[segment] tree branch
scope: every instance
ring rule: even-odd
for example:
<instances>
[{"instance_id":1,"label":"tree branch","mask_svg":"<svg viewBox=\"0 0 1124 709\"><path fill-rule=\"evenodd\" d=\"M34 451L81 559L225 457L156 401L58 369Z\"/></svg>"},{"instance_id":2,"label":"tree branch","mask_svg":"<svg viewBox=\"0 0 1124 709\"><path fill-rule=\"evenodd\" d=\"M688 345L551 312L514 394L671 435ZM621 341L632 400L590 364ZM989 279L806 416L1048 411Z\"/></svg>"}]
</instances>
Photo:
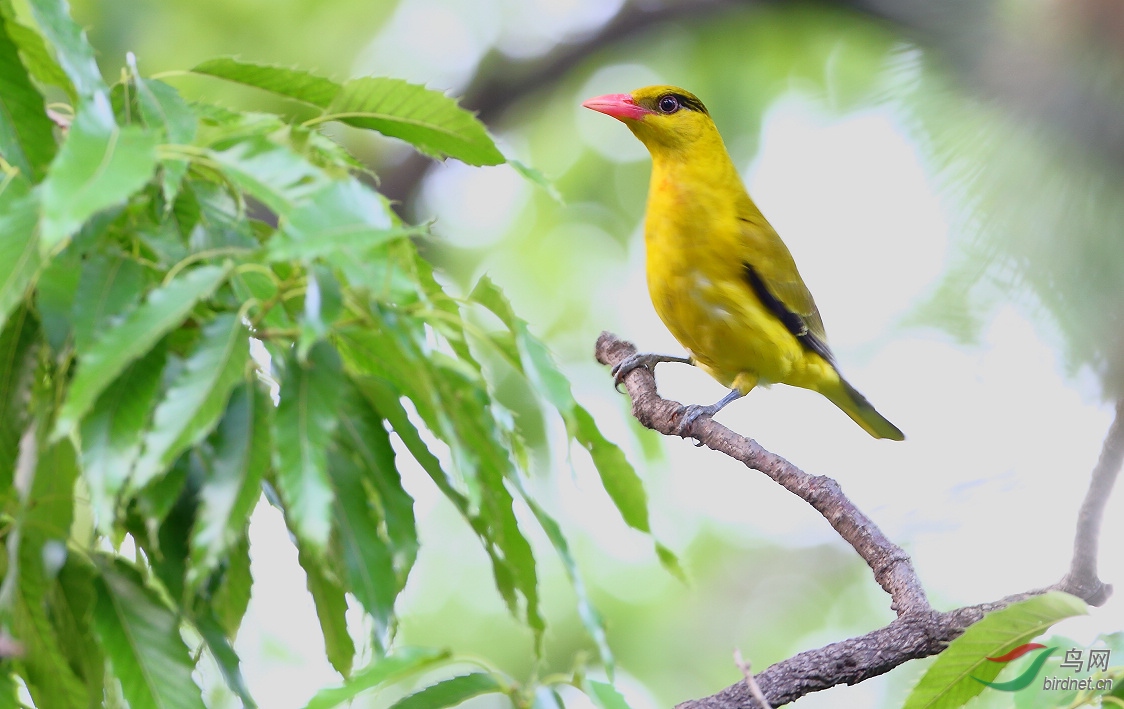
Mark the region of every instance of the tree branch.
<instances>
[{"instance_id":1,"label":"tree branch","mask_svg":"<svg viewBox=\"0 0 1124 709\"><path fill-rule=\"evenodd\" d=\"M853 684L884 673L908 661L936 654L987 613L1050 590L1063 590L1099 606L1112 590L1097 579L1095 561L1097 542L1104 505L1124 456L1124 401L1117 407L1117 416L1110 431L1079 518L1073 565L1069 574L1053 586L1010 596L997 601L941 612L931 608L908 555L890 540L845 496L837 482L829 477L810 475L783 458L710 419L698 419L680 433L679 424L684 406L658 396L653 372L643 367L631 371L623 381L632 400L633 415L645 426L669 436L682 435L729 456L766 475L816 509L867 563L880 586L889 594L898 617L888 625L867 634L797 654L771 666L755 677L769 704L779 707L807 694L842 684ZM743 681L709 697L683 702L677 709L752 709L756 704ZM612 367L637 352L635 346L606 332L597 339L595 355L599 362Z\"/></svg>"},{"instance_id":2,"label":"tree branch","mask_svg":"<svg viewBox=\"0 0 1124 709\"><path fill-rule=\"evenodd\" d=\"M1069 592L1087 599L1094 605L1101 605L1112 593L1112 586L1101 581L1097 574L1097 558L1100 528L1107 502L1124 458L1124 400L1117 404L1115 417L1104 442L1099 460L1093 471L1089 487L1079 511L1074 546L1074 552L1069 572L1061 583L1071 589Z\"/></svg>"}]
</instances>

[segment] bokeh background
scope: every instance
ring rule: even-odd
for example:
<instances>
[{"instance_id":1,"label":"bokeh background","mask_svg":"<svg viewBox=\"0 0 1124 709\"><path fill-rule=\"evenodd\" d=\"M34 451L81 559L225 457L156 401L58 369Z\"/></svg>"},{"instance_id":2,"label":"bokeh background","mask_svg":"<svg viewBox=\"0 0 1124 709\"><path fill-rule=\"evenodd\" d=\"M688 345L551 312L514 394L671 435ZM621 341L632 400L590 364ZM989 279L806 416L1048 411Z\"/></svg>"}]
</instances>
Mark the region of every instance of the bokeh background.
<instances>
[{"instance_id":1,"label":"bokeh background","mask_svg":"<svg viewBox=\"0 0 1124 709\"><path fill-rule=\"evenodd\" d=\"M217 54L312 69L339 79L369 74L397 76L446 90L480 113L509 155L542 171L556 186L555 196L505 166L482 169L423 161L399 144L328 128L370 165L405 216L433 224L425 252L460 289L489 273L558 356L580 399L638 467L652 497L655 534L680 554L690 579L686 586L659 567L648 539L624 527L582 451L561 447L561 422L541 416L530 394L514 379L498 392L537 451L533 484L571 537L593 599L606 618L621 689L635 708L662 707L711 693L741 678L730 656L736 646L758 670L797 652L882 626L893 616L865 566L816 513L764 478L717 455L640 429L591 352L598 332L611 329L649 351L678 352L648 303L643 271L642 219L649 167L646 153L621 124L578 107L583 98L658 83L681 84L706 102L759 205L786 240L818 302L842 370L909 438L904 444L873 441L817 395L784 387L757 391L720 414L720 420L814 473L831 475L913 560L935 605L947 609L1053 583L1068 565L1076 512L1124 383L1124 7L1114 0L859 0L815 3L701 0L74 0L74 14L87 28L111 80L132 50L143 73L161 73L188 96L216 96L234 106L279 108L273 97L179 72ZM400 605L402 643L446 646L526 680L533 670L531 634L506 615L483 553L465 525L423 475L406 471L406 488L416 498L423 549ZM262 504L251 528L255 596L237 645L250 689L263 707L301 707L317 688L334 682L299 568L275 512ZM542 538L537 546L548 622L546 675L597 660L560 565ZM897 707L927 663L915 661L875 680L805 697L798 707ZM723 395L720 386L687 366L662 365L660 392L684 402L709 403ZM1102 579L1124 584L1124 494L1117 490L1102 533ZM1079 643L1124 628L1124 601L1119 594L1090 616L1058 627ZM237 706L217 682L206 681L213 706ZM987 706L1010 706L1010 698L990 692Z\"/></svg>"}]
</instances>

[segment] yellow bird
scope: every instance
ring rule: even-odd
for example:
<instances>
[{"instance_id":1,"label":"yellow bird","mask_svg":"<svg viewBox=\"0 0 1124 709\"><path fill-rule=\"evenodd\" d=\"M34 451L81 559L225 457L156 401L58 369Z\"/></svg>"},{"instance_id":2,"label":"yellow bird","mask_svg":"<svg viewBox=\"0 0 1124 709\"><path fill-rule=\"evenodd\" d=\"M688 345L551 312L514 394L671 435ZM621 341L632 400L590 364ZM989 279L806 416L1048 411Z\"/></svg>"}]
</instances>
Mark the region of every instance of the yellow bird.
<instances>
[{"instance_id":1,"label":"yellow bird","mask_svg":"<svg viewBox=\"0 0 1124 709\"><path fill-rule=\"evenodd\" d=\"M684 410L680 430L701 416L710 417L760 384L782 383L820 392L873 437L903 441L905 435L841 377L827 342L820 314L786 246L747 193L717 129L701 101L691 93L673 86L651 86L625 94L606 95L584 101L583 106L621 120L646 146L653 161L646 217L647 282L655 310L678 342L691 354L688 358L640 353L620 363L613 372L618 385L629 371L667 361L695 364L731 390L727 396L710 406L690 405Z\"/></svg>"}]
</instances>

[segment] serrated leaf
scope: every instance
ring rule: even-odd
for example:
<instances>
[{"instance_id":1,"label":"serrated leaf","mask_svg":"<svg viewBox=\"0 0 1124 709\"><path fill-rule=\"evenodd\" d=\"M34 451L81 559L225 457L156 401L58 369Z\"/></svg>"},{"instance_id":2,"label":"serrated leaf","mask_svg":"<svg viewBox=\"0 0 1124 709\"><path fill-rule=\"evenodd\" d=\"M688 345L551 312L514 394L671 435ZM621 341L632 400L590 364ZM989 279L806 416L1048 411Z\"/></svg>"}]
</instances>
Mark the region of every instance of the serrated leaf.
<instances>
[{"instance_id":1,"label":"serrated leaf","mask_svg":"<svg viewBox=\"0 0 1124 709\"><path fill-rule=\"evenodd\" d=\"M322 341L313 346L305 364L300 363L294 354L289 358L281 384L280 401L274 418L275 466L279 488L285 504L287 521L298 538L321 551L327 546L330 533L333 496L327 468L327 450L338 423L344 381L337 352L329 343Z\"/></svg>"},{"instance_id":2,"label":"serrated leaf","mask_svg":"<svg viewBox=\"0 0 1124 709\"><path fill-rule=\"evenodd\" d=\"M159 134L136 126L121 128L115 124L108 99L100 93L80 108L67 133L67 137L40 187L42 207L40 251L45 255L53 252L91 216L99 211L123 202L149 180L157 165L156 150Z\"/></svg>"},{"instance_id":3,"label":"serrated leaf","mask_svg":"<svg viewBox=\"0 0 1124 709\"><path fill-rule=\"evenodd\" d=\"M179 620L144 583L139 574L121 560L107 561L100 563L101 574L96 580L98 597L94 613L94 628L131 709L204 709L200 689L192 679L193 665L179 632Z\"/></svg>"},{"instance_id":4,"label":"serrated leaf","mask_svg":"<svg viewBox=\"0 0 1124 709\"><path fill-rule=\"evenodd\" d=\"M379 518L368 499L358 470L351 461L338 454L329 456L329 469L335 489L335 525L341 549L349 589L375 621L378 637L383 638L391 624L398 587L392 555L378 532Z\"/></svg>"},{"instance_id":5,"label":"serrated leaf","mask_svg":"<svg viewBox=\"0 0 1124 709\"><path fill-rule=\"evenodd\" d=\"M396 466L395 453L381 415L368 401L355 393L347 400L346 415L342 418L338 436L338 444L357 464L363 475L363 480L374 494L378 510L386 529L387 540L393 553L398 575L398 591L402 589L415 560L419 544L413 506L415 500L403 489L401 478Z\"/></svg>"},{"instance_id":6,"label":"serrated leaf","mask_svg":"<svg viewBox=\"0 0 1124 709\"><path fill-rule=\"evenodd\" d=\"M298 561L306 573L307 587L312 596L323 635L327 657L334 668L345 677L349 676L355 653L354 644L348 632L346 620L347 603L344 589L334 573L328 566L328 559L319 551L312 551L299 544Z\"/></svg>"},{"instance_id":7,"label":"serrated leaf","mask_svg":"<svg viewBox=\"0 0 1124 709\"><path fill-rule=\"evenodd\" d=\"M191 537L191 567L189 583L194 585L207 578L244 534L247 521L261 494L261 482L268 467L271 448L270 427L273 408L266 392L255 383L243 383L232 392L227 409L210 440L211 454L208 458L199 495L200 507Z\"/></svg>"},{"instance_id":8,"label":"serrated leaf","mask_svg":"<svg viewBox=\"0 0 1124 709\"><path fill-rule=\"evenodd\" d=\"M231 391L243 378L249 355L249 333L236 314L226 313L217 316L203 327L202 336L156 408L152 425L145 436L144 449L132 476L132 487L141 489L157 477L185 450L199 441L211 431L224 411Z\"/></svg>"},{"instance_id":9,"label":"serrated leaf","mask_svg":"<svg viewBox=\"0 0 1124 709\"><path fill-rule=\"evenodd\" d=\"M397 227L393 224L388 201L355 179L336 181L311 196L309 200L291 212L277 235L266 244L269 257L274 260L309 259L319 256L336 255L346 258L359 258L365 252L391 239L401 237L416 230Z\"/></svg>"},{"instance_id":10,"label":"serrated leaf","mask_svg":"<svg viewBox=\"0 0 1124 709\"><path fill-rule=\"evenodd\" d=\"M197 65L190 70L194 73L208 75L257 88L323 108L328 107L342 87L338 83L306 71L244 61L233 57L224 57L209 60Z\"/></svg>"},{"instance_id":11,"label":"serrated leaf","mask_svg":"<svg viewBox=\"0 0 1124 709\"><path fill-rule=\"evenodd\" d=\"M120 254L96 253L82 261L78 269L80 276L72 307L72 320L75 347L80 354L85 352L99 335L103 334L114 318L120 318L140 301L148 283L148 272L136 260Z\"/></svg>"},{"instance_id":12,"label":"serrated leaf","mask_svg":"<svg viewBox=\"0 0 1124 709\"><path fill-rule=\"evenodd\" d=\"M14 639L23 646L24 652L21 662L25 666L28 689L37 706L65 709L86 709L88 697L83 684L71 668L60 646L58 637L48 617L45 603L48 590L48 581L44 578L42 544L40 539L25 539L18 547L18 566L9 563L8 574L18 573L16 584L16 598L12 612L12 632Z\"/></svg>"},{"instance_id":13,"label":"serrated leaf","mask_svg":"<svg viewBox=\"0 0 1124 709\"><path fill-rule=\"evenodd\" d=\"M1066 593L1053 591L1006 607L988 614L981 620L971 626L944 651L930 667L907 698L904 709L949 709L962 706L985 688L983 682L993 680L1005 665L989 661L987 657L998 657L1031 640L1062 619L1087 613L1087 603Z\"/></svg>"},{"instance_id":14,"label":"serrated leaf","mask_svg":"<svg viewBox=\"0 0 1124 709\"><path fill-rule=\"evenodd\" d=\"M483 673L472 673L445 680L429 686L416 693L407 696L392 705L392 709L440 709L455 706L471 698L484 694L503 691L503 687L492 675Z\"/></svg>"},{"instance_id":15,"label":"serrated leaf","mask_svg":"<svg viewBox=\"0 0 1124 709\"><path fill-rule=\"evenodd\" d=\"M587 679L584 684L585 694L591 698L598 709L631 709L623 697L612 685L594 680Z\"/></svg>"},{"instance_id":16,"label":"serrated leaf","mask_svg":"<svg viewBox=\"0 0 1124 709\"><path fill-rule=\"evenodd\" d=\"M129 364L149 351L159 339L183 322L199 300L206 298L219 286L229 273L228 267L202 266L185 273L168 284L151 292L143 304L131 312L118 324L110 329L80 358L77 371L69 387L68 394L59 414L54 436L66 435L90 409L96 399Z\"/></svg>"},{"instance_id":17,"label":"serrated leaf","mask_svg":"<svg viewBox=\"0 0 1124 709\"><path fill-rule=\"evenodd\" d=\"M237 142L222 150L212 151L209 156L221 166L227 177L242 190L264 204L279 216L288 216L294 207L330 185L330 180L326 174L290 149L273 143L263 136L254 135Z\"/></svg>"},{"instance_id":18,"label":"serrated leaf","mask_svg":"<svg viewBox=\"0 0 1124 709\"><path fill-rule=\"evenodd\" d=\"M28 0L28 4L41 32L54 48L59 64L71 81L83 99L105 94L109 91L102 78L94 57L94 51L81 27L70 16L66 0Z\"/></svg>"},{"instance_id":19,"label":"serrated leaf","mask_svg":"<svg viewBox=\"0 0 1124 709\"><path fill-rule=\"evenodd\" d=\"M47 115L43 97L33 85L24 66L19 57L17 47L9 34L7 21L0 18L0 155L35 183L43 177L56 149L52 122Z\"/></svg>"},{"instance_id":20,"label":"serrated leaf","mask_svg":"<svg viewBox=\"0 0 1124 709\"><path fill-rule=\"evenodd\" d=\"M26 194L26 187L22 181L11 182L5 190L0 186L0 231L3 236L0 240L0 327L2 327L11 311L21 302L39 269L41 261L38 245L37 228L39 206L34 194Z\"/></svg>"},{"instance_id":21,"label":"serrated leaf","mask_svg":"<svg viewBox=\"0 0 1124 709\"><path fill-rule=\"evenodd\" d=\"M257 705L247 687L240 668L240 660L223 629L207 608L201 611L197 608L194 619L195 626L203 638L227 685L241 700L244 709L255 709Z\"/></svg>"},{"instance_id":22,"label":"serrated leaf","mask_svg":"<svg viewBox=\"0 0 1124 709\"><path fill-rule=\"evenodd\" d=\"M472 165L494 165L503 163L504 159L483 125L473 114L459 106L455 100L423 86L392 78L365 77L345 82L329 107L325 118L337 120L356 127L369 129L406 141L425 154L437 157L453 157Z\"/></svg>"},{"instance_id":23,"label":"serrated leaf","mask_svg":"<svg viewBox=\"0 0 1124 709\"><path fill-rule=\"evenodd\" d=\"M392 654L375 660L368 666L353 673L341 686L322 689L311 699L304 709L329 709L354 699L360 694L387 683L397 681L450 659L450 652L423 648L402 648Z\"/></svg>"}]
</instances>

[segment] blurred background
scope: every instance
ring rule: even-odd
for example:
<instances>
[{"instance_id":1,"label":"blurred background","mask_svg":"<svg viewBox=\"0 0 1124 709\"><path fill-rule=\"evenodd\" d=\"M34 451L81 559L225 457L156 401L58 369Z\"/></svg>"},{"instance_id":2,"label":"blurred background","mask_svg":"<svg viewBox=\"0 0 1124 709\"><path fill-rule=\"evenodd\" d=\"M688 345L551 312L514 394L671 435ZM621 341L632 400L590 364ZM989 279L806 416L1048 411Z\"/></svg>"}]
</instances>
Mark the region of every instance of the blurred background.
<instances>
[{"instance_id":1,"label":"blurred background","mask_svg":"<svg viewBox=\"0 0 1124 709\"><path fill-rule=\"evenodd\" d=\"M366 160L407 218L434 223L425 251L456 290L489 273L556 353L582 402L637 466L652 498L655 535L681 555L690 583L682 584L660 568L648 539L624 527L582 451L566 451L560 421L541 417L529 391L513 378L498 392L537 451L533 484L569 534L618 661L618 685L635 708L663 707L712 693L741 679L730 655L737 646L758 671L792 654L880 627L893 615L866 567L816 513L765 478L706 450L641 429L591 353L598 332L610 329L647 351L680 352L651 309L644 282L642 224L649 166L647 153L620 123L579 107L583 98L658 83L681 84L706 102L755 199L790 247L819 306L842 370L909 438L902 444L872 440L820 396L785 387L758 391L722 412L718 419L813 473L830 475L912 558L936 607L946 609L1054 583L1068 566L1076 512L1124 383L1124 6L1116 0L858 0L819 3L701 0L73 0L75 17L87 27L111 80L132 50L144 74L161 73L188 96L218 97L236 107L285 107L252 90L177 73L218 54L316 70L337 79L370 74L403 77L457 95L488 124L507 154L543 172L556 186L558 199L505 166L481 169L422 160L401 145L329 126L329 131ZM407 490L416 498L423 549L400 605L400 643L445 646L527 680L533 670L531 634L506 615L482 551L457 514L422 474L405 470ZM274 510L262 504L250 531L256 595L237 643L250 689L263 707L301 707L317 688L339 681L326 662L300 569ZM578 619L566 575L540 534L537 549L548 621L546 675L597 656ZM805 697L800 707L897 707L927 663L916 661L874 680ZM691 367L662 365L658 375L662 394L689 403L711 403L724 391ZM1124 585L1124 493L1116 491L1102 533L1101 578ZM1124 600L1119 593L1092 615L1057 628L1080 643L1124 627ZM216 681L208 689L213 706L237 706ZM1011 706L1010 696L992 692L980 706Z\"/></svg>"}]
</instances>

